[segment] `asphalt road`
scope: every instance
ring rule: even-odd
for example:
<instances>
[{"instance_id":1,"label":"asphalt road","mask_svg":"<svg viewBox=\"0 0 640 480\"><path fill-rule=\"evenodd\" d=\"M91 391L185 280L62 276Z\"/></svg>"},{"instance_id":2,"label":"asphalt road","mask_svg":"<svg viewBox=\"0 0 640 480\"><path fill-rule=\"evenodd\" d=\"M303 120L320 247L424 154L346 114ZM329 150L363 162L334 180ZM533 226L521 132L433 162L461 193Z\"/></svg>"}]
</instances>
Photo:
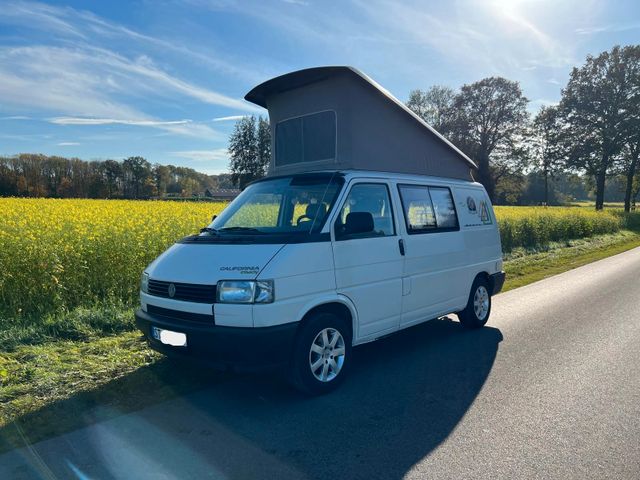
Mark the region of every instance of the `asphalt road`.
<instances>
[{"instance_id":1,"label":"asphalt road","mask_svg":"<svg viewBox=\"0 0 640 480\"><path fill-rule=\"evenodd\" d=\"M478 331L464 331L454 318L436 320L355 350L351 376L337 393L309 400L288 389L284 384L264 376L215 377L210 388L116 418L0 456L0 479L43 478L102 478L109 479L176 478L361 479L440 478L640 479L640 248L495 297L490 325Z\"/></svg>"}]
</instances>

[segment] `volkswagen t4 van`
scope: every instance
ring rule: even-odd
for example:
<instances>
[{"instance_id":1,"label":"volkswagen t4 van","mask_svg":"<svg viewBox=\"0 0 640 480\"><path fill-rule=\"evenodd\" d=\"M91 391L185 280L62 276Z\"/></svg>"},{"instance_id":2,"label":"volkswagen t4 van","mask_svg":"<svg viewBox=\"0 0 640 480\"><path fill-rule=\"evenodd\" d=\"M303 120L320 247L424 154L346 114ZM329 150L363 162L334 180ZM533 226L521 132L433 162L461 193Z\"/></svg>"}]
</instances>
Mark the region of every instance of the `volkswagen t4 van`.
<instances>
[{"instance_id":1,"label":"volkswagen t4 van","mask_svg":"<svg viewBox=\"0 0 640 480\"><path fill-rule=\"evenodd\" d=\"M153 348L166 354L193 358L224 367L247 369L286 366L293 384L311 394L327 393L344 379L353 355L352 347L449 313L456 313L464 327L481 328L491 316L491 297L500 291L504 282L500 238L492 206L482 185L472 180L475 163L368 77L349 67L322 67L295 72L272 79L253 89L245 98L269 110L272 132L272 159L268 176L249 185L212 223L197 234L183 238L152 262L141 275L141 307L136 313L136 322Z\"/></svg>"}]
</instances>

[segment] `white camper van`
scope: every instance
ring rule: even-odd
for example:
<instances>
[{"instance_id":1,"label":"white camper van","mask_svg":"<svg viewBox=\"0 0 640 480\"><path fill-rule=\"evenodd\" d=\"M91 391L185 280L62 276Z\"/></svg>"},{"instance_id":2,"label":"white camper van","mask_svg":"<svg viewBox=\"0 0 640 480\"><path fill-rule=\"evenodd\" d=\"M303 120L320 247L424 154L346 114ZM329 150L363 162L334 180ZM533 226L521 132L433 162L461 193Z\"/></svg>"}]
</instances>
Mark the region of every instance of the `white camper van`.
<instances>
[{"instance_id":1,"label":"white camper van","mask_svg":"<svg viewBox=\"0 0 640 480\"><path fill-rule=\"evenodd\" d=\"M153 348L165 353L238 368L287 367L294 385L311 394L324 393L336 387L344 378L353 354L352 347L449 313L456 313L464 327L477 328L487 323L491 309L491 296L499 292L504 281L500 240L494 212L484 188L472 179L473 162L366 76L349 67L324 67L286 74L256 87L245 98L270 109L273 153L269 176L249 185L207 228L176 243L147 267L141 278L141 306L135 320Z\"/></svg>"}]
</instances>

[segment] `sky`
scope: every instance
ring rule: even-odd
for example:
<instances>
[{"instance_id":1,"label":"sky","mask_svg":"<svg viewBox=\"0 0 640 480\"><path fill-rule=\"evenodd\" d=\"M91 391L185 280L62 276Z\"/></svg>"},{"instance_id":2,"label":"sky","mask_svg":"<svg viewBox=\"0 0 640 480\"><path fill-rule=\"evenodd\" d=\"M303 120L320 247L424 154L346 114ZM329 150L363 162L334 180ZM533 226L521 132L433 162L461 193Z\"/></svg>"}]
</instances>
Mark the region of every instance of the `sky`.
<instances>
[{"instance_id":1,"label":"sky","mask_svg":"<svg viewBox=\"0 0 640 480\"><path fill-rule=\"evenodd\" d=\"M558 101L572 67L581 65L588 54L596 54L613 46L640 43L640 3L636 1L574 0L452 0L448 1L334 0L166 0L34 2L0 0L0 155L11 155L24 152L92 159L120 159L139 154L153 163L187 166L212 175L228 170L227 140L236 120L243 115L267 115L267 111L243 100L243 96L256 84L289 71L320 65L351 65L363 71L404 102L412 89L438 84L456 88L488 76L502 76L519 82L529 101L530 112Z\"/></svg>"}]
</instances>

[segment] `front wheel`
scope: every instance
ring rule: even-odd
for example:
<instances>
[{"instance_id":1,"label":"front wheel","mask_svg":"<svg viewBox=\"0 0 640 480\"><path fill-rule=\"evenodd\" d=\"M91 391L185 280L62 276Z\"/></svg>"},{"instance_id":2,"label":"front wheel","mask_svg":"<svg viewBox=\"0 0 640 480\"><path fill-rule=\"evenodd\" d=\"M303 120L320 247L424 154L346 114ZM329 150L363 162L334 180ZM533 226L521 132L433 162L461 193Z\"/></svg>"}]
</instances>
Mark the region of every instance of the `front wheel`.
<instances>
[{"instance_id":1,"label":"front wheel","mask_svg":"<svg viewBox=\"0 0 640 480\"><path fill-rule=\"evenodd\" d=\"M457 313L459 319L462 325L467 328L479 328L485 325L489 318L491 310L491 297L489 293L489 289L488 282L483 277L477 277L472 286L467 304L464 310Z\"/></svg>"},{"instance_id":2,"label":"front wheel","mask_svg":"<svg viewBox=\"0 0 640 480\"><path fill-rule=\"evenodd\" d=\"M303 324L297 336L290 367L290 380L296 388L310 395L319 395L332 391L342 382L351 359L351 333L346 321L331 313L325 312L314 315Z\"/></svg>"}]
</instances>

